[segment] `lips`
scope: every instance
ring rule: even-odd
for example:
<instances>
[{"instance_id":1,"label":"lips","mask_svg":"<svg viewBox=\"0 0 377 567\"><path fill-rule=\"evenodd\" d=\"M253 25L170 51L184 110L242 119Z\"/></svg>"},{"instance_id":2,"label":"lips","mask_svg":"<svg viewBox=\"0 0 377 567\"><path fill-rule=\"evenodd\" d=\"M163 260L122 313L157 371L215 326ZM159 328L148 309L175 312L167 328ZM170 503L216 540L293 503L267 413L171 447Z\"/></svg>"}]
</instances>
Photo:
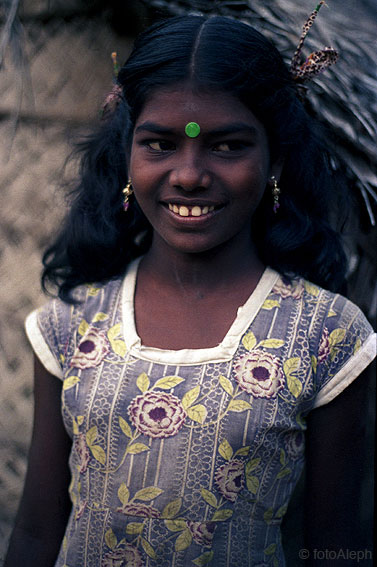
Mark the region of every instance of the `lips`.
<instances>
[{"instance_id":1,"label":"lips","mask_svg":"<svg viewBox=\"0 0 377 567\"><path fill-rule=\"evenodd\" d=\"M214 205L206 205L202 206L197 204L191 205L187 205L172 203L168 203L168 207L170 211L181 217L200 217L212 212L216 209Z\"/></svg>"}]
</instances>

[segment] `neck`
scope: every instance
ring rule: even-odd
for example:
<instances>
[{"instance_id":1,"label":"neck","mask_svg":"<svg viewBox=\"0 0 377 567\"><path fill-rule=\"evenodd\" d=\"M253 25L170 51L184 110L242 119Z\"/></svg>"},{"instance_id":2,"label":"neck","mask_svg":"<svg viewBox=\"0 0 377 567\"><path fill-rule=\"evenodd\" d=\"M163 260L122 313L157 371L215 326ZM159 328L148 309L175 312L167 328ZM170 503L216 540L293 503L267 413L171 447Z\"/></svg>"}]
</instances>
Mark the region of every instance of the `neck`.
<instances>
[{"instance_id":1,"label":"neck","mask_svg":"<svg viewBox=\"0 0 377 567\"><path fill-rule=\"evenodd\" d=\"M157 236L153 241L151 248L143 259L141 267L145 274L153 275L153 279L160 282L165 286L171 287L177 290L181 288L185 293L189 289L197 293L223 289L228 289L237 282L238 285L256 285L264 270L264 265L258 257L251 240L236 244L228 242L223 245L205 252L197 253L183 253L170 248L164 241Z\"/></svg>"}]
</instances>

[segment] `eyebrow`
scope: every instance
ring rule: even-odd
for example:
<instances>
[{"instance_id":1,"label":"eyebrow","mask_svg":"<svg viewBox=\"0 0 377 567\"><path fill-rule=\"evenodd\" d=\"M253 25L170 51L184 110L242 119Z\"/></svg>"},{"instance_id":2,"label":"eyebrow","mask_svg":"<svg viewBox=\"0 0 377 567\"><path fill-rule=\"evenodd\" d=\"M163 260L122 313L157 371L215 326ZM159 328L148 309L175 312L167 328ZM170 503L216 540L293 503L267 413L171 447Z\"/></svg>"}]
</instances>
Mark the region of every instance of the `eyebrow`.
<instances>
[{"instance_id":1,"label":"eyebrow","mask_svg":"<svg viewBox=\"0 0 377 567\"><path fill-rule=\"evenodd\" d=\"M220 136L227 135L235 133L248 133L253 135L257 135L257 130L255 127L243 122L236 122L228 124L210 130L206 135L213 136ZM135 130L135 133L146 131L162 135L174 134L176 130L158 124L150 121L146 121L138 126Z\"/></svg>"}]
</instances>

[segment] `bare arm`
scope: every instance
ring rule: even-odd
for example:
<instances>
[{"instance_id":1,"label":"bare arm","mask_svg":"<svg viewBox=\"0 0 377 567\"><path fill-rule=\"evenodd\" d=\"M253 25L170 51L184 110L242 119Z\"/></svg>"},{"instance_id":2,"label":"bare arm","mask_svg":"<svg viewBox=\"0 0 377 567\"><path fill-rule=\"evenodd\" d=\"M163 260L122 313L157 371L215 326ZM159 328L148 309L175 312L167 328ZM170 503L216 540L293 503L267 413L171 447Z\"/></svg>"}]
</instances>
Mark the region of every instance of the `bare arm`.
<instances>
[{"instance_id":1,"label":"bare arm","mask_svg":"<svg viewBox=\"0 0 377 567\"><path fill-rule=\"evenodd\" d=\"M70 478L68 463L71 441L64 428L60 409L61 381L49 373L35 358L35 373L34 392L35 402L33 435L29 455L28 467L24 490L4 567L52 567L57 557L70 511L70 504L68 493Z\"/></svg>"},{"instance_id":2,"label":"bare arm","mask_svg":"<svg viewBox=\"0 0 377 567\"><path fill-rule=\"evenodd\" d=\"M373 546L366 540L361 520L361 488L365 478L366 466L373 467L373 458L366 458L366 441L368 398L371 390L368 384L368 374L364 373L330 403L313 411L308 418L306 479L305 526L306 546L310 552L310 558L306 565L324 566L345 565L355 565L355 557L347 557L347 551L364 551ZM336 561L329 554L341 551ZM364 560L363 564L368 565L372 564Z\"/></svg>"}]
</instances>

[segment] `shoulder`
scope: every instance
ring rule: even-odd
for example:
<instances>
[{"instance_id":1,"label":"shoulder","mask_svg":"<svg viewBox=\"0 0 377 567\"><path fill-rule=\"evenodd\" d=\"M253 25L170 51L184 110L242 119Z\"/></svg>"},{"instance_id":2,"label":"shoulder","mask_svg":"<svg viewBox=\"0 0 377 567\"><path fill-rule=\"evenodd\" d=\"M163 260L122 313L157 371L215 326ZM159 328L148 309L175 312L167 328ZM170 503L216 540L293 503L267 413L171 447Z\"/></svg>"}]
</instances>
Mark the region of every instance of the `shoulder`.
<instances>
[{"instance_id":1,"label":"shoulder","mask_svg":"<svg viewBox=\"0 0 377 567\"><path fill-rule=\"evenodd\" d=\"M374 358L376 354L376 337L369 322L358 306L343 296L324 289L302 278L289 279L279 276L271 290L266 307L278 311L273 321L276 331L281 333L280 338L287 342L289 355L299 359L302 365L305 360L311 375L310 381L316 393L314 408L329 402L356 378Z\"/></svg>"},{"instance_id":2,"label":"shoulder","mask_svg":"<svg viewBox=\"0 0 377 567\"><path fill-rule=\"evenodd\" d=\"M40 308L30 313L25 322L27 336L37 356L48 371L61 379L64 365L67 354L72 348L77 336L85 336L91 324L108 319L120 301L119 296L123 278L118 278L103 284L89 284L76 287L73 293L74 304L67 303L58 298L52 299Z\"/></svg>"}]
</instances>

